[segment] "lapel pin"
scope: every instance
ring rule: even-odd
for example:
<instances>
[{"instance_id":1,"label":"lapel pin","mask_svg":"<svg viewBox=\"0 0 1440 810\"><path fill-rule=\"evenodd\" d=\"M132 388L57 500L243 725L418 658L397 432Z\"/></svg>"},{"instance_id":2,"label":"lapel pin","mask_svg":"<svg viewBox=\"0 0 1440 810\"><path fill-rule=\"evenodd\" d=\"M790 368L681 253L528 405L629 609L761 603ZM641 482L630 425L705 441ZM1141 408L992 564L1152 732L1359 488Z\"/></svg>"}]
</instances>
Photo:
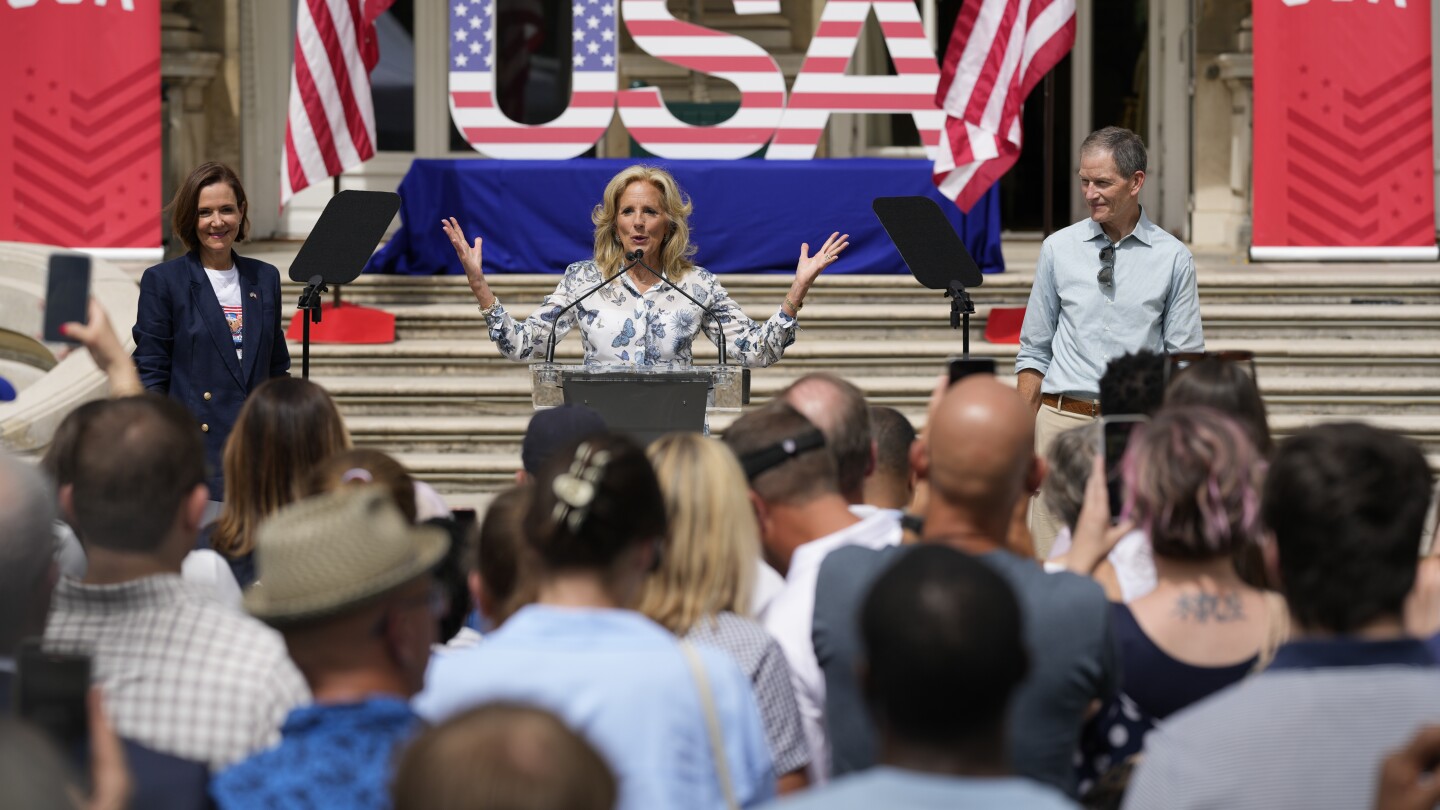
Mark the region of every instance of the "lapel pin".
<instances>
[{"instance_id":1,"label":"lapel pin","mask_svg":"<svg viewBox=\"0 0 1440 810\"><path fill-rule=\"evenodd\" d=\"M251 299L258 299L258 296L256 292L252 291L248 294Z\"/></svg>"}]
</instances>

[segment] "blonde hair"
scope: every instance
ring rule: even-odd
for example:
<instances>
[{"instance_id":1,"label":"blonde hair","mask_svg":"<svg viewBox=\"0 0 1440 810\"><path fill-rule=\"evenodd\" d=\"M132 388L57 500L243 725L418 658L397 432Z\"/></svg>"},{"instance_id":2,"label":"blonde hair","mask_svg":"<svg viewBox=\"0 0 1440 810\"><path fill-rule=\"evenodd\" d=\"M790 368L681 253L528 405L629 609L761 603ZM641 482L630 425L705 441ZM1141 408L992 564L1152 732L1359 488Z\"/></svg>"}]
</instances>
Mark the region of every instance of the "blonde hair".
<instances>
[{"instance_id":1,"label":"blonde hair","mask_svg":"<svg viewBox=\"0 0 1440 810\"><path fill-rule=\"evenodd\" d=\"M669 221L669 231L663 238L659 269L674 282L682 278L695 266L691 260L697 249L689 240L688 217L694 208L669 171L662 168L637 164L624 169L612 178L607 185L602 202L592 210L594 227L594 260L602 275L607 277L620 269L625 251L618 238L615 225L620 198L633 182L648 182L659 191L663 210Z\"/></svg>"},{"instance_id":2,"label":"blonde hair","mask_svg":"<svg viewBox=\"0 0 1440 810\"><path fill-rule=\"evenodd\" d=\"M646 581L638 610L679 636L687 633L703 618L727 611L747 615L759 553L759 529L747 495L748 487L743 471L730 450L720 442L694 433L673 433L653 442L646 452L659 478L672 537L660 566Z\"/></svg>"}]
</instances>

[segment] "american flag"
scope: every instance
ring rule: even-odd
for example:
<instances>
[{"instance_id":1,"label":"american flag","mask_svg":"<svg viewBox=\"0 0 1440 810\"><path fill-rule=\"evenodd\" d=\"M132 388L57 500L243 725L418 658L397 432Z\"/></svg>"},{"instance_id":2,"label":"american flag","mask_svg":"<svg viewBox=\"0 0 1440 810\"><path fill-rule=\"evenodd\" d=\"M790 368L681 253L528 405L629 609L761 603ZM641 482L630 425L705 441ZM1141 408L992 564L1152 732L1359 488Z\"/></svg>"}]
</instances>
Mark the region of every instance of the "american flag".
<instances>
[{"instance_id":1,"label":"american flag","mask_svg":"<svg viewBox=\"0 0 1440 810\"><path fill-rule=\"evenodd\" d=\"M946 146L934 163L935 181L940 191L966 212L1015 163L1021 149L1023 101L1040 80L1065 56L1075 42L1075 0L965 0L952 34L936 98L946 114Z\"/></svg>"},{"instance_id":2,"label":"american flag","mask_svg":"<svg viewBox=\"0 0 1440 810\"><path fill-rule=\"evenodd\" d=\"M491 157L523 159L565 159L579 156L592 147L608 127L613 117L617 85L618 41L617 14L614 0L572 0L572 94L569 106L557 119L542 125L517 124L500 110L496 97L495 32L496 0L453 0L450 9L450 42L449 69L451 114L455 124L474 148Z\"/></svg>"},{"instance_id":3,"label":"american flag","mask_svg":"<svg viewBox=\"0 0 1440 810\"><path fill-rule=\"evenodd\" d=\"M623 0L622 7L627 30L645 52L676 65L716 76L737 86L741 94L741 108L727 120L713 126L695 126L681 122L664 106L657 88L628 89L619 94L619 114L631 136L653 154L672 159L701 158L724 159L743 158L763 148L781 121L786 106L784 77L777 63L763 48L747 39L675 19L667 9L665 0ZM737 13L779 13L779 2L755 0L735 3Z\"/></svg>"},{"instance_id":4,"label":"american flag","mask_svg":"<svg viewBox=\"0 0 1440 810\"><path fill-rule=\"evenodd\" d=\"M294 60L292 69L284 160L282 164L281 206L285 205L295 193L324 178L335 176L364 162L375 154L375 121L369 76L379 58L374 22L395 0L305 0L298 5Z\"/></svg>"},{"instance_id":5,"label":"american flag","mask_svg":"<svg viewBox=\"0 0 1440 810\"><path fill-rule=\"evenodd\" d=\"M929 158L938 158L943 116L934 101L939 72L933 50L926 39L919 13L913 0L830 0L825 5L786 111L765 157L785 159L812 159L831 112L887 113L912 113ZM872 6L897 76L846 75L846 70Z\"/></svg>"}]
</instances>

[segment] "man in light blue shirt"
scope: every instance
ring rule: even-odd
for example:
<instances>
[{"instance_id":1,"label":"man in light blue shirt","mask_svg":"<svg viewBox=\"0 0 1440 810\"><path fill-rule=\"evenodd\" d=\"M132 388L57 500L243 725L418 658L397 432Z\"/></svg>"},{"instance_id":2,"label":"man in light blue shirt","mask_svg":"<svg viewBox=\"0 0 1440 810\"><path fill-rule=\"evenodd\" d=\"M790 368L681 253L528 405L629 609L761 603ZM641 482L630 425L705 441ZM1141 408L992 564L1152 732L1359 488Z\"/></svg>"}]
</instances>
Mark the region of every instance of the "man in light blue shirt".
<instances>
[{"instance_id":1,"label":"man in light blue shirt","mask_svg":"<svg viewBox=\"0 0 1440 810\"><path fill-rule=\"evenodd\" d=\"M1037 413L1037 452L1043 457L1055 435L1099 416L1099 381L1111 359L1144 349L1166 353L1204 350L1194 260L1186 245L1148 220L1139 202L1148 162L1145 146L1135 133L1116 126L1093 132L1081 145L1080 182L1091 217L1052 234L1043 245L1025 315L1016 367L1019 392ZM1032 503L1031 528L1038 554L1046 554L1060 527L1038 497Z\"/></svg>"}]
</instances>

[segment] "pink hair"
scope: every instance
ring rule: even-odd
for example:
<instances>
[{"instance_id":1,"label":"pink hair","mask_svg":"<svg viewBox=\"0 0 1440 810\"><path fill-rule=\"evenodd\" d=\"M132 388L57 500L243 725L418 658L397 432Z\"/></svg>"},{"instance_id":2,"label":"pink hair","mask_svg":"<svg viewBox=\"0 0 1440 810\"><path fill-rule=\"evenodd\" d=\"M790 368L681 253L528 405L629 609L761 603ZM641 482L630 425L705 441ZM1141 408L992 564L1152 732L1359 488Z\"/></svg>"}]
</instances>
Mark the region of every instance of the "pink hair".
<instances>
[{"instance_id":1,"label":"pink hair","mask_svg":"<svg viewBox=\"0 0 1440 810\"><path fill-rule=\"evenodd\" d=\"M1200 406L1165 408L1147 426L1133 437L1122 469L1128 492L1123 513L1149 533L1156 555L1179 558L1204 559L1229 554L1260 536L1260 489L1266 462L1239 424L1218 410Z\"/></svg>"}]
</instances>

